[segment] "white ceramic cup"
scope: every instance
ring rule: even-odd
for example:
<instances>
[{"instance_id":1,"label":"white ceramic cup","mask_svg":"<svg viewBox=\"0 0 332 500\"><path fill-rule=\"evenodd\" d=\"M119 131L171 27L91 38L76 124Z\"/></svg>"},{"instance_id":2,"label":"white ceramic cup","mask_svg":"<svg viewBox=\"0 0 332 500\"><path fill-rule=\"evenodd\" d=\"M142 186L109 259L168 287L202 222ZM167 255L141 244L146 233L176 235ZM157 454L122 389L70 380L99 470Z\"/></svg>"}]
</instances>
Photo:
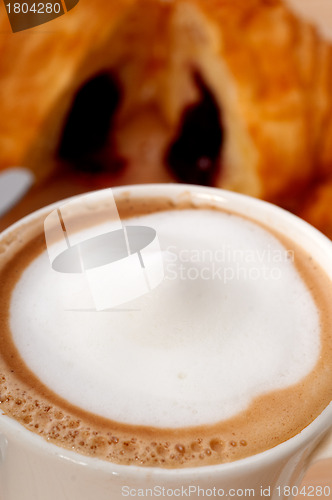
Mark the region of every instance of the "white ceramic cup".
<instances>
[{"instance_id":1,"label":"white ceramic cup","mask_svg":"<svg viewBox=\"0 0 332 500\"><path fill-rule=\"evenodd\" d=\"M292 496L310 463L322 457L332 457L332 402L309 426L293 438L267 451L234 462L212 466L178 469L149 468L114 464L94 458L87 457L58 447L26 429L14 420L0 413L0 500L117 500L135 497L151 498L188 497L195 499L203 497L247 497L276 499ZM270 204L249 197L212 188L170 184L166 185L151 185L129 186L113 189L115 196L127 193L134 197L144 198L167 197L176 200L190 197L194 203L223 207L235 212L243 213L288 235L314 256L332 279L332 242L319 232L295 216ZM58 203L28 216L4 232L0 238L20 225L49 212L56 207ZM326 491L317 495L323 498L332 494ZM315 451L320 443L322 448L319 452ZM100 197L105 196L105 191L100 191Z\"/></svg>"}]
</instances>

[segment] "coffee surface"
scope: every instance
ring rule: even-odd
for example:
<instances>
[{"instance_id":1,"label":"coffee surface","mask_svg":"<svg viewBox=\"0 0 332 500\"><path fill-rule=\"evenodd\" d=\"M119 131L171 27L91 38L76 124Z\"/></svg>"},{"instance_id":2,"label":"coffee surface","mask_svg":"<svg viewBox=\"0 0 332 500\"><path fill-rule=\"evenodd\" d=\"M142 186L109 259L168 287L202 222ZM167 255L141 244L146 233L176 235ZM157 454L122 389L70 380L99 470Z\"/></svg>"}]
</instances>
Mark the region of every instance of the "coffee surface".
<instances>
[{"instance_id":1,"label":"coffee surface","mask_svg":"<svg viewBox=\"0 0 332 500\"><path fill-rule=\"evenodd\" d=\"M8 237L2 246L1 288L1 309L0 409L33 431L58 445L118 463L170 467L197 466L231 461L268 449L298 433L316 417L331 400L332 382L331 312L332 284L311 257L291 242L246 218L220 210L171 205L164 201L145 203L141 200L121 201L117 205L126 224L151 226L157 230L163 253L165 278L160 286L142 297L115 309L98 312L71 302L82 282L52 270L46 251L41 219ZM101 217L100 232L106 230Z\"/></svg>"}]
</instances>

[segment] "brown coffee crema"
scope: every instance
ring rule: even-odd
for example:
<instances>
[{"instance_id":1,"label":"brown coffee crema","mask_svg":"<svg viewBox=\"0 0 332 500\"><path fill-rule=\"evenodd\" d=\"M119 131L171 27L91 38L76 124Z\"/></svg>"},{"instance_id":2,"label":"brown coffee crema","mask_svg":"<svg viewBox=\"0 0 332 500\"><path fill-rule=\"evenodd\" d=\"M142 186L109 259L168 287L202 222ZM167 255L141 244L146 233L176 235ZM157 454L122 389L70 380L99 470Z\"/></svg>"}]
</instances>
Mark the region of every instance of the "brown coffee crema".
<instances>
[{"instance_id":1,"label":"brown coffee crema","mask_svg":"<svg viewBox=\"0 0 332 500\"><path fill-rule=\"evenodd\" d=\"M45 214L6 235L0 242L0 410L46 440L59 446L86 455L121 464L173 468L201 466L229 462L253 455L276 446L297 434L317 417L330 402L332 397L332 282L314 260L295 244L281 235L275 234L287 249L294 251L296 265L313 296L320 314L321 326L321 353L314 369L298 383L288 388L271 392L256 398L246 410L227 420L210 425L173 429L138 426L112 421L79 408L60 397L43 384L26 365L13 342L9 324L9 310L12 291L24 270L46 247L43 228ZM189 202L175 203L166 199L129 199L124 195L116 200L120 216L124 218L161 211L196 207ZM90 222L87 215L83 224L88 227ZM101 211L100 220L105 219L105 214ZM201 208L214 208L209 205Z\"/></svg>"}]
</instances>

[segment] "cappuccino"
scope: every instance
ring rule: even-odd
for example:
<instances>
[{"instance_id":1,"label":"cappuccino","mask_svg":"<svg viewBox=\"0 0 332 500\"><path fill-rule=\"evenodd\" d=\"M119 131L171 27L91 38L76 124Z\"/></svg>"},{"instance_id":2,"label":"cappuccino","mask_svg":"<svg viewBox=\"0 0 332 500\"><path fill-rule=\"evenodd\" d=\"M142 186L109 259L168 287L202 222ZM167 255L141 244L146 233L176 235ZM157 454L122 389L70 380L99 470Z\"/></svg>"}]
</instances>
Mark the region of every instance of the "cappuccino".
<instances>
[{"instance_id":1,"label":"cappuccino","mask_svg":"<svg viewBox=\"0 0 332 500\"><path fill-rule=\"evenodd\" d=\"M87 308L74 309L70 306L72 297L79 292L77 282L52 270L47 255L43 230L44 215L6 235L0 244L1 322L0 357L0 409L32 431L59 446L118 463L171 468L208 465L232 461L264 451L294 436L318 416L332 399L332 282L312 257L288 238L245 216L206 205L195 206L189 199L178 203L163 199L146 200L123 197L116 201L123 224L153 227L157 231L163 254L165 278L155 290L118 308L98 312ZM77 230L89 235L89 217L84 217ZM99 218L100 232L107 227L101 202Z\"/></svg>"}]
</instances>

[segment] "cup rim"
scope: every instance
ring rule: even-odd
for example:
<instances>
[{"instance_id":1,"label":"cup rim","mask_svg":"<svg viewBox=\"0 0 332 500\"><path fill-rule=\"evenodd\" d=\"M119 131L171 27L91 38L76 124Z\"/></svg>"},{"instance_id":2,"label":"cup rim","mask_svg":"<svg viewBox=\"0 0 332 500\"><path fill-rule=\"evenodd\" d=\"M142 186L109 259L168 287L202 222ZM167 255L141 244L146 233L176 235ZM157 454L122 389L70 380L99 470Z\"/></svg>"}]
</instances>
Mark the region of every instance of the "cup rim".
<instances>
[{"instance_id":1,"label":"cup rim","mask_svg":"<svg viewBox=\"0 0 332 500\"><path fill-rule=\"evenodd\" d=\"M309 424L297 434L291 438L277 445L262 452L231 462L202 466L178 468L150 467L135 465L118 464L98 458L80 454L49 442L45 439L26 428L16 420L4 414L0 407L0 438L2 433L2 426L9 432L13 432L18 438L23 439L27 445L31 444L41 452L72 463L117 475L125 473L130 475L138 473L164 477L178 475L185 477L194 474L198 477L215 473L229 473L235 469L238 471L247 467L260 467L264 464L268 464L276 459L278 454L279 458L283 458L310 442L314 438L322 437L328 430L332 420L332 401L328 406ZM317 240L318 244L327 250L331 250L331 241L317 229L293 214L273 204L247 195L216 188L197 185L168 183L161 184L146 184L119 186L111 188L115 195L119 194L134 193L137 198L149 194L150 199L163 193L169 197L186 193L195 195L202 201L213 201L226 204L234 202L239 203L241 214L241 206L246 205L264 208L264 214L277 215L280 220L285 220L297 229L305 233L310 237ZM82 196L82 194L78 194L47 205L25 216L8 227L0 233L0 241L4 236L32 219L36 219L45 213L66 202ZM95 190L94 193L106 194L109 188ZM199 197L200 192L205 196Z\"/></svg>"},{"instance_id":2,"label":"cup rim","mask_svg":"<svg viewBox=\"0 0 332 500\"><path fill-rule=\"evenodd\" d=\"M305 446L315 438L318 440L324 436L329 429L326 425L331 425L332 407L332 401L320 415L299 433L287 440L275 446L264 451L245 458L229 462L211 465L205 465L193 467L176 468L149 467L136 465L120 464L94 457L82 455L75 451L69 450L50 442L26 428L14 419L5 415L0 411L0 439L2 434L2 427L8 432L13 432L17 439L24 440L25 445L32 446L41 454L45 455L80 466L109 473L115 476L126 474L127 476L144 475L167 478L174 475L184 477L190 476L194 473L196 477L217 474L228 474L235 471L240 472L248 467L252 470L267 466L276 460L285 459L293 453Z\"/></svg>"}]
</instances>

